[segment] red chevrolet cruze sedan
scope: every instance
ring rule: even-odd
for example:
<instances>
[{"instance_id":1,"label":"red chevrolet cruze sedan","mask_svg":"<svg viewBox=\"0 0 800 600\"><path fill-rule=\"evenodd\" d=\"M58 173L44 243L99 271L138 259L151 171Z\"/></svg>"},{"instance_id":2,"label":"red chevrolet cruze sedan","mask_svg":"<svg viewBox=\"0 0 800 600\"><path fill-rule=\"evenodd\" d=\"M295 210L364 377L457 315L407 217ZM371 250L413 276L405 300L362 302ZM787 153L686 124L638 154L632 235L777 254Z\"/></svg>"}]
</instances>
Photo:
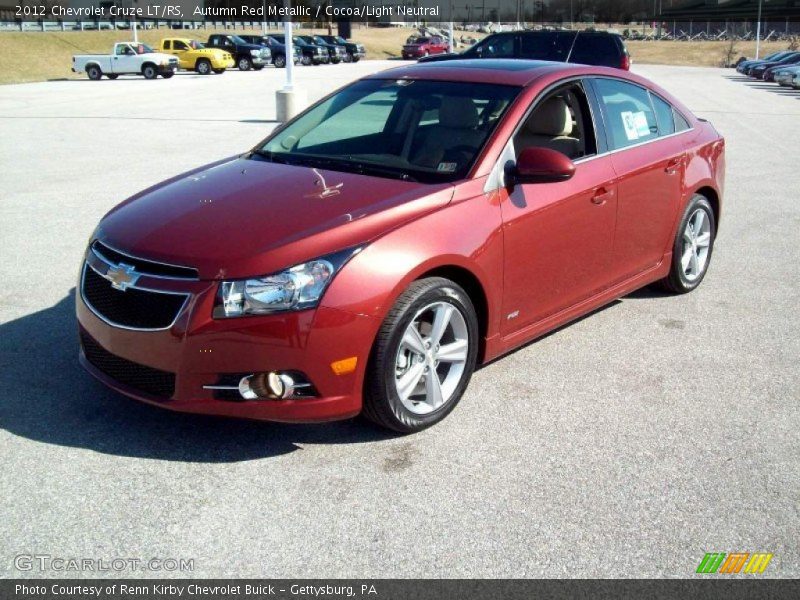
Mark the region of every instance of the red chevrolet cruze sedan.
<instances>
[{"instance_id":1,"label":"red chevrolet cruze sedan","mask_svg":"<svg viewBox=\"0 0 800 600\"><path fill-rule=\"evenodd\" d=\"M417 431L443 419L461 399L474 368L640 287L656 282L676 294L698 287L708 269L720 215L724 170L724 141L714 128L661 88L640 77L617 69L529 61L483 59L413 65L368 76L326 97L248 152L190 171L144 191L117 206L102 219L87 248L77 296L82 365L105 384L134 398L173 410L281 421L325 421L363 414L381 425L403 432Z\"/></svg>"}]
</instances>

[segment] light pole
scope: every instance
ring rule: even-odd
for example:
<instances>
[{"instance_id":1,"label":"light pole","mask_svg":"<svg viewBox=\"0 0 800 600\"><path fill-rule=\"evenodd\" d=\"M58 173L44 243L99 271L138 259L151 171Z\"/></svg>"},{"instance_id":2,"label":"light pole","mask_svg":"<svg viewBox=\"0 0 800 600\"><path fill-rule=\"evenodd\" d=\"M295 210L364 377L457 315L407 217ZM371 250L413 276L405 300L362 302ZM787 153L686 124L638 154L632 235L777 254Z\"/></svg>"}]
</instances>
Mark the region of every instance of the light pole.
<instances>
[{"instance_id":1,"label":"light pole","mask_svg":"<svg viewBox=\"0 0 800 600\"><path fill-rule=\"evenodd\" d=\"M756 60L759 59L760 45L761 21L762 9L762 4L763 0L759 0L758 11L757 27L756 44L756 54L755 56Z\"/></svg>"},{"instance_id":2,"label":"light pole","mask_svg":"<svg viewBox=\"0 0 800 600\"><path fill-rule=\"evenodd\" d=\"M299 90L295 90L293 83L294 49L292 35L291 4L291 0L284 0L284 7L286 10L286 14L284 18L285 52L285 58L286 80L283 88L276 91L276 119L280 122L286 122L295 116L301 109L305 101L305 97Z\"/></svg>"}]
</instances>

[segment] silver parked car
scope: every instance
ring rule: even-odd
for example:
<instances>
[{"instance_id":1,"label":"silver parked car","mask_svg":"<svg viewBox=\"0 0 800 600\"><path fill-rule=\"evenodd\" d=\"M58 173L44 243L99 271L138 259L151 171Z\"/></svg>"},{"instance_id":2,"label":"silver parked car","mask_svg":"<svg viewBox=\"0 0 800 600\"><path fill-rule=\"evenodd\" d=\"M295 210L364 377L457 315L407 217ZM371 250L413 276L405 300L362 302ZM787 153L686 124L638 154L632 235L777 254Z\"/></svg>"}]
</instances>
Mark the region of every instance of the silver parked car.
<instances>
[{"instance_id":1,"label":"silver parked car","mask_svg":"<svg viewBox=\"0 0 800 600\"><path fill-rule=\"evenodd\" d=\"M782 86L791 87L792 78L793 78L795 74L800 73L800 65L793 65L779 69L774 72L774 78L775 82Z\"/></svg>"}]
</instances>

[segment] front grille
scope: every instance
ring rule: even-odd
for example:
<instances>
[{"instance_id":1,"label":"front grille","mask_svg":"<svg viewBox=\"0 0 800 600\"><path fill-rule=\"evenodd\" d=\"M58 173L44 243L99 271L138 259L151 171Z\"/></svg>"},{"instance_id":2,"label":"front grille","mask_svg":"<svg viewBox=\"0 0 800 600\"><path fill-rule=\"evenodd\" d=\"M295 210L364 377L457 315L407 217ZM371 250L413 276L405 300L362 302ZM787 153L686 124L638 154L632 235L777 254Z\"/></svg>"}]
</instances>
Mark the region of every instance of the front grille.
<instances>
[{"instance_id":1,"label":"front grille","mask_svg":"<svg viewBox=\"0 0 800 600\"><path fill-rule=\"evenodd\" d=\"M87 361L101 372L118 382L154 397L165 399L171 398L174 393L175 385L175 374L142 365L119 357L109 352L103 348L90 336L82 329L80 333L81 344Z\"/></svg>"},{"instance_id":2,"label":"front grille","mask_svg":"<svg viewBox=\"0 0 800 600\"><path fill-rule=\"evenodd\" d=\"M123 263L134 267L138 272L156 276L163 277L198 280L199 276L197 269L189 267L167 264L140 258L130 256L114 249L96 239L91 247L94 252L111 264L116 264Z\"/></svg>"},{"instance_id":3,"label":"front grille","mask_svg":"<svg viewBox=\"0 0 800 600\"><path fill-rule=\"evenodd\" d=\"M123 291L113 288L111 283L87 265L84 269L82 288L83 299L96 314L111 324L129 328L150 330L165 329L171 326L186 301L187 295L155 292L133 288Z\"/></svg>"}]
</instances>

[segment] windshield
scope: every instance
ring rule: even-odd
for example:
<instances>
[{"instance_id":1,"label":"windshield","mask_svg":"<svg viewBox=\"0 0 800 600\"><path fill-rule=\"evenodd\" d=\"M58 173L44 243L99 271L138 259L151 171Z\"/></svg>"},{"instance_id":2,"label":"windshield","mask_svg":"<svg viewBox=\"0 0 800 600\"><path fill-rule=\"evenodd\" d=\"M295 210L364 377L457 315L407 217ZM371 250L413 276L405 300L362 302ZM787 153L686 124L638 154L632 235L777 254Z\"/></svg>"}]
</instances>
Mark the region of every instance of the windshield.
<instances>
[{"instance_id":1,"label":"windshield","mask_svg":"<svg viewBox=\"0 0 800 600\"><path fill-rule=\"evenodd\" d=\"M205 48L205 44L201 42L194 40L193 40L189 42L190 47L193 49L201 49Z\"/></svg>"},{"instance_id":2,"label":"windshield","mask_svg":"<svg viewBox=\"0 0 800 600\"><path fill-rule=\"evenodd\" d=\"M251 158L428 183L451 181L465 177L502 115L521 89L510 86L470 83L415 80L385 80L371 79L356 82L324 100L271 137L253 153Z\"/></svg>"},{"instance_id":3,"label":"windshield","mask_svg":"<svg viewBox=\"0 0 800 600\"><path fill-rule=\"evenodd\" d=\"M346 44L346 40L342 37L341 36L337 36L334 38L337 43L342 44Z\"/></svg>"},{"instance_id":4,"label":"windshield","mask_svg":"<svg viewBox=\"0 0 800 600\"><path fill-rule=\"evenodd\" d=\"M297 37L293 37L293 40L295 44L302 46L308 44L301 38Z\"/></svg>"},{"instance_id":5,"label":"windshield","mask_svg":"<svg viewBox=\"0 0 800 600\"><path fill-rule=\"evenodd\" d=\"M320 36L316 36L312 38L315 43L322 44L327 44L328 42Z\"/></svg>"}]
</instances>

